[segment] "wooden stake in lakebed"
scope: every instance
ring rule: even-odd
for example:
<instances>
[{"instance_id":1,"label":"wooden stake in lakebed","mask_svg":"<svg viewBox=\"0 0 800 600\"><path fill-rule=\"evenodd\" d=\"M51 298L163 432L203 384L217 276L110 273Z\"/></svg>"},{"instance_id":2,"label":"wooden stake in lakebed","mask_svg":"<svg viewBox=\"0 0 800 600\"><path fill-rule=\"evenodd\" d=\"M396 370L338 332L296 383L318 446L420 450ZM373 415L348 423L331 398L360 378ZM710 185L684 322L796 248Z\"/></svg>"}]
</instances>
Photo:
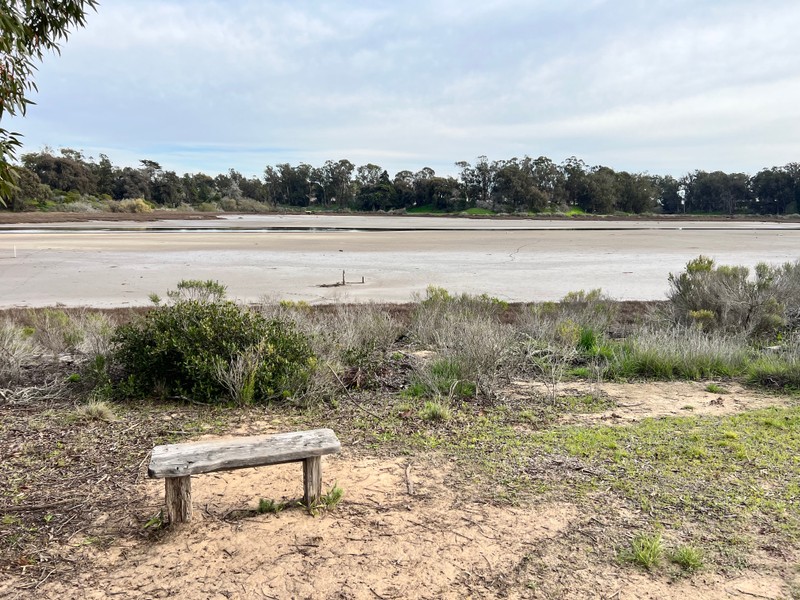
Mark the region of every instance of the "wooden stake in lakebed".
<instances>
[{"instance_id":1,"label":"wooden stake in lakebed","mask_svg":"<svg viewBox=\"0 0 800 600\"><path fill-rule=\"evenodd\" d=\"M317 287L325 287L323 288L332 287L338 287L342 286L351 285L365 284L365 278L363 275L360 282L356 281L346 281L346 273L344 269L342 272L342 278L341 282L337 282L332 284L321 284Z\"/></svg>"}]
</instances>

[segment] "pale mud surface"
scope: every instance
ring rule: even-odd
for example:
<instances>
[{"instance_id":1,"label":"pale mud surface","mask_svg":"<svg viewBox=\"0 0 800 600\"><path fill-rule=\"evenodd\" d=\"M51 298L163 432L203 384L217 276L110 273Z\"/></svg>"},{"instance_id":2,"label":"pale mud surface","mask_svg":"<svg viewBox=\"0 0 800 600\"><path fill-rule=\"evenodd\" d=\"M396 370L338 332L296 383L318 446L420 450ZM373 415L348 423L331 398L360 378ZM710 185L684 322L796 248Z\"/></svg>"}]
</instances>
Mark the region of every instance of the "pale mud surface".
<instances>
[{"instance_id":1,"label":"pale mud surface","mask_svg":"<svg viewBox=\"0 0 800 600\"><path fill-rule=\"evenodd\" d=\"M75 539L73 558L89 566L75 581L46 581L36 590L15 590L13 580L0 585L0 594L13 598L212 598L216 599L303 598L373 599L378 598L602 598L635 599L790 598L786 582L769 572L777 565L755 561L756 569L726 579L716 574L701 574L674 582L602 559L609 549L591 544L591 532L581 538L586 545L576 545L576 535L596 530L610 520L625 520L624 510L609 506L609 515L589 514L568 503L552 503L520 507L497 506L467 498L448 485L451 466L404 460L345 456L324 458L323 475L327 487L338 481L346 490L345 498L335 510L314 517L295 507L276 514L253 515L231 520L232 511L255 508L260 497L296 499L302 484L299 464L203 475L193 478L195 520L155 542L122 541L105 551L91 550ZM147 497L152 499L151 510L157 511L163 488L161 481L144 481Z\"/></svg>"},{"instance_id":2,"label":"pale mud surface","mask_svg":"<svg viewBox=\"0 0 800 600\"><path fill-rule=\"evenodd\" d=\"M228 286L230 296L252 302L264 297L324 303L335 301L363 301L406 302L429 285L442 286L453 292L486 293L508 301L556 300L572 290L599 288L619 300L663 300L670 272L680 272L688 261L703 253L725 264L781 263L800 259L800 228L794 223L662 221L551 221L514 219L490 220L414 217L319 216L279 216L271 215L196 221L35 224L28 230L23 223L0 228L0 307L53 305L110 307L147 305L150 292L162 295L182 279L215 279ZM320 287L340 282L345 270L348 286Z\"/></svg>"}]
</instances>

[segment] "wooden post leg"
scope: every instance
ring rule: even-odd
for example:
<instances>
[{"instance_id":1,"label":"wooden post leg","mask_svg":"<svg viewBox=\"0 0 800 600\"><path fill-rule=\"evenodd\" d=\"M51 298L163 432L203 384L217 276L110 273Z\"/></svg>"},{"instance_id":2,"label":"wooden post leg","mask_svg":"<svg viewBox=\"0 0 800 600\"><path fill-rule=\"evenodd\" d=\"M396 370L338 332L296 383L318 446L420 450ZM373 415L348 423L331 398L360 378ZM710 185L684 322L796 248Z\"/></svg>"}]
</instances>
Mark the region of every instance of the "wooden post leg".
<instances>
[{"instance_id":1,"label":"wooden post leg","mask_svg":"<svg viewBox=\"0 0 800 600\"><path fill-rule=\"evenodd\" d=\"M319 502L322 492L321 457L317 456L304 459L303 462L304 486L304 502L309 509Z\"/></svg>"},{"instance_id":2,"label":"wooden post leg","mask_svg":"<svg viewBox=\"0 0 800 600\"><path fill-rule=\"evenodd\" d=\"M191 489L191 476L184 476L182 477L165 478L166 503L167 517L170 524L179 524L191 521L192 512Z\"/></svg>"}]
</instances>

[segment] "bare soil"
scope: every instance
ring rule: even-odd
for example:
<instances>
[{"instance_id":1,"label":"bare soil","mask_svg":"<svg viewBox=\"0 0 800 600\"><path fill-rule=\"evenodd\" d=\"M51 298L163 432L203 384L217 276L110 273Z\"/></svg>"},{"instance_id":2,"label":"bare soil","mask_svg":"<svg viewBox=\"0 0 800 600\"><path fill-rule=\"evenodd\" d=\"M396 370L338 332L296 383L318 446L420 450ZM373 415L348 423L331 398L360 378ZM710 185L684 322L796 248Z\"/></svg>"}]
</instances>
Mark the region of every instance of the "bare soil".
<instances>
[{"instance_id":1,"label":"bare soil","mask_svg":"<svg viewBox=\"0 0 800 600\"><path fill-rule=\"evenodd\" d=\"M0 597L17 598L347 598L564 598L655 599L790 598L798 583L791 556L756 550L745 568L728 572L703 571L693 576L674 577L649 573L616 561L615 552L642 523L642 518L603 492L578 504L548 497L511 504L478 494L451 462L434 453L400 457L366 446L343 431L343 453L324 460L323 473L325 488L338 484L346 493L338 507L311 515L296 505L303 483L299 464L209 474L193 478L195 517L191 523L165 531L142 528L149 518L158 514L163 498L163 482L146 479L146 461L152 442L165 435L198 432L193 437L265 433L303 428L309 424L264 409L207 414L195 406L166 411L145 407L118 410L118 419L111 423L65 422L72 408L52 403L40 406L18 397L0 403L6 429L2 439L7 464L13 464L29 443L50 454L64 444L76 450L40 490L27 490L26 506L42 526L47 514L62 526L50 528L41 543L40 564L4 563ZM700 383L670 383L576 385L574 391L608 395L616 407L596 414L565 416L566 421L622 423L680 413L691 405L696 413L719 414L788 403L791 399L744 389L729 382L722 403ZM261 497L288 504L277 514L257 514ZM543 478L568 478L570 465L550 464ZM536 384L519 380L507 394L534 394Z\"/></svg>"}]
</instances>

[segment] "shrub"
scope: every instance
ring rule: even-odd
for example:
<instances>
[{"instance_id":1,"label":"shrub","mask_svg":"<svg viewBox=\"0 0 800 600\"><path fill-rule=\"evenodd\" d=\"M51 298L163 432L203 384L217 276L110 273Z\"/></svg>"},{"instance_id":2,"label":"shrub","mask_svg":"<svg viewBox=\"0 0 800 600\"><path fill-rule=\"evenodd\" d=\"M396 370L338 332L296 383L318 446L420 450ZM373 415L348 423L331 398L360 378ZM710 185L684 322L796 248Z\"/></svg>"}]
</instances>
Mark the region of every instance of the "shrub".
<instances>
[{"instance_id":1,"label":"shrub","mask_svg":"<svg viewBox=\"0 0 800 600\"><path fill-rule=\"evenodd\" d=\"M547 302L528 306L526 310L522 310L517 320L517 328L527 336L540 341L545 345L581 345L582 350L584 343L591 341L587 338L581 339L583 335L594 335L598 347L600 338L607 332L616 315L617 305L597 288L589 292L581 290L568 293L559 303Z\"/></svg>"},{"instance_id":2,"label":"shrub","mask_svg":"<svg viewBox=\"0 0 800 600\"><path fill-rule=\"evenodd\" d=\"M438 397L443 395L447 397L474 397L477 390L475 382L470 380L464 364L455 358L439 358L423 364L416 372L409 389L409 396L431 396Z\"/></svg>"},{"instance_id":3,"label":"shrub","mask_svg":"<svg viewBox=\"0 0 800 600\"><path fill-rule=\"evenodd\" d=\"M148 395L160 392L168 396L190 397L199 401L216 402L225 397L247 400L266 401L288 397L303 386L314 363L313 355L305 337L297 333L291 324L277 320L267 320L261 315L229 301L178 300L174 304L155 308L142 318L118 328L114 336L115 359L128 377L126 390L137 395ZM242 361L253 361L243 382L253 390L241 390L239 396L231 392L231 386L221 381L220 372L238 369Z\"/></svg>"},{"instance_id":4,"label":"shrub","mask_svg":"<svg viewBox=\"0 0 800 600\"><path fill-rule=\"evenodd\" d=\"M62 353L71 352L77 349L84 339L84 331L79 318L74 318L62 310L46 308L44 309L32 310L28 313L30 321L34 329L33 339L40 345L55 355Z\"/></svg>"},{"instance_id":5,"label":"shrub","mask_svg":"<svg viewBox=\"0 0 800 600\"><path fill-rule=\"evenodd\" d=\"M672 319L679 324L695 326L706 331L720 331L730 333L743 333L750 338L769 337L786 327L792 328L800 324L800 262L789 263L776 267L761 263L756 266L751 276L750 269L742 266L715 266L714 260L703 255L687 263L684 273L669 275L670 290L668 294Z\"/></svg>"},{"instance_id":6,"label":"shrub","mask_svg":"<svg viewBox=\"0 0 800 600\"><path fill-rule=\"evenodd\" d=\"M224 299L226 294L226 286L214 280L183 280L176 285L176 289L167 292L167 297L174 302L193 300L204 302L215 302ZM151 300L156 304L160 303L156 301L157 295L151 295Z\"/></svg>"},{"instance_id":7,"label":"shrub","mask_svg":"<svg viewBox=\"0 0 800 600\"><path fill-rule=\"evenodd\" d=\"M142 198L136 198L134 199L125 199L117 202L113 201L109 202L109 207L112 212L133 213L148 213L153 211L153 207L147 201Z\"/></svg>"},{"instance_id":8,"label":"shrub","mask_svg":"<svg viewBox=\"0 0 800 600\"><path fill-rule=\"evenodd\" d=\"M424 347L433 348L445 361L457 366L458 373L453 380L460 380L485 396L493 395L499 381L515 369L518 353L514 332L510 326L500 322L500 316L507 308L507 304L500 300L485 295L477 296L468 295L452 296L444 289L431 286L413 314L409 333L413 340ZM422 379L432 379L422 372ZM462 396L461 390L455 390Z\"/></svg>"},{"instance_id":9,"label":"shrub","mask_svg":"<svg viewBox=\"0 0 800 600\"><path fill-rule=\"evenodd\" d=\"M401 325L393 316L379 306L372 304L338 305L329 310L312 311L309 303L284 300L277 302L264 300L260 310L263 315L293 322L298 330L306 336L311 344L319 365L314 372L306 395L311 398L318 398L327 396L341 385L363 388L372 386L383 369L387 352L403 332Z\"/></svg>"}]
</instances>

